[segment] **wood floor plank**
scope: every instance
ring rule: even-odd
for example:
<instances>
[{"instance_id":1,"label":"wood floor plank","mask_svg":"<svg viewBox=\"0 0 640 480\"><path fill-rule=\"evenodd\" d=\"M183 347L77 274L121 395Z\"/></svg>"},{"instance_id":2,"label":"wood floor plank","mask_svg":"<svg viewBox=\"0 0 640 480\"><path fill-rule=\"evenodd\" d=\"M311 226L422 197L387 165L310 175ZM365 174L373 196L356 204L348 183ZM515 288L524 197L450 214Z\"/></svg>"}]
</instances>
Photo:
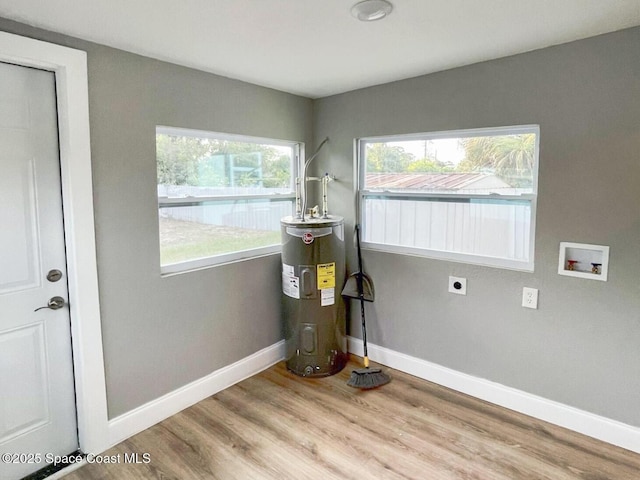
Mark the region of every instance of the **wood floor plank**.
<instances>
[{"instance_id":1,"label":"wood floor plank","mask_svg":"<svg viewBox=\"0 0 640 480\"><path fill-rule=\"evenodd\" d=\"M64 480L123 480L172 479L233 480L258 479L273 480L328 479L359 480L363 479L496 480L640 480L640 455L508 410L391 369L386 369L392 378L390 383L378 389L363 391L346 386L351 370L360 367L355 356L345 369L335 376L319 379L305 379L288 372L283 362L215 395L116 446L104 455L124 457L133 453L149 454L150 463L89 464L67 475Z\"/></svg>"},{"instance_id":2,"label":"wood floor plank","mask_svg":"<svg viewBox=\"0 0 640 480\"><path fill-rule=\"evenodd\" d=\"M473 464L473 469L478 469L482 463L486 464L483 468L493 470L492 478L517 478L518 468L524 463L529 462L527 470L536 474L536 478L556 478L560 480L566 478L556 468L550 476L545 473L544 465L527 456L523 457L519 462L515 462L516 458L508 458L512 452L493 443L489 450L476 431L469 431L465 423L453 422L449 418L447 423L438 425L433 415L425 416L421 414L418 408L408 408L397 399L402 399L402 392L405 387L401 378L395 378L393 387L378 390L376 394L372 392L365 392L368 403L361 405L362 409L357 409L349 414L351 418L356 418L364 411L370 412L367 421L374 437L381 443L388 446L394 443L401 443L413 457L422 457L421 452L430 452L439 451L441 455L436 464L456 474L454 478L461 478L470 472L458 471L460 465ZM388 426L394 426L394 412L401 412L399 424L395 426L402 436L394 438L393 432L389 432ZM326 405L331 405L335 400L335 394L316 400ZM381 392L388 392L387 398L381 398ZM377 418L384 418L383 423L379 422ZM448 408L456 405L449 403ZM296 387L289 385L289 390ZM386 408L387 413L381 416ZM322 395L316 388L315 392Z\"/></svg>"},{"instance_id":3,"label":"wood floor plank","mask_svg":"<svg viewBox=\"0 0 640 480\"><path fill-rule=\"evenodd\" d=\"M387 450L379 455L372 454L368 449L368 445L363 445L362 440L373 433L370 427L365 429L355 423L349 424L332 406L315 398L304 399L299 397L290 388L283 391L280 387L277 391L282 403L272 405L266 412L269 418L286 418L286 427L290 437L297 437L297 441L312 441L315 458L310 460L336 463L339 468L335 473L340 477L353 478L361 478L358 464L364 461L368 463L369 469L383 473L390 478L412 478L416 475L421 476L420 464L412 457L404 464L402 469L395 469L388 456L394 454L397 458L398 452L392 452L396 446L391 442L387 442ZM268 403L267 398L275 393L267 385L259 384L256 391L251 392L253 396ZM407 471L414 464L414 475ZM265 408L263 403L261 410Z\"/></svg>"},{"instance_id":4,"label":"wood floor plank","mask_svg":"<svg viewBox=\"0 0 640 480\"><path fill-rule=\"evenodd\" d=\"M497 442L507 445L511 444L527 455L546 463L551 461L554 468L552 479L562 478L560 469L565 469L567 474L571 475L585 467L596 475L607 475L607 466L613 461L622 478L640 478L638 474L638 455L629 455L627 451L570 431L494 405L398 372L395 379L402 378L414 385L415 389L410 398L410 402L422 402L437 398L443 400L439 404L446 407L448 416L444 420L447 425L459 424L490 437L492 444ZM389 398L395 395L388 390L383 391ZM531 438L540 438L546 441L531 442Z\"/></svg>"},{"instance_id":5,"label":"wood floor plank","mask_svg":"<svg viewBox=\"0 0 640 480\"><path fill-rule=\"evenodd\" d=\"M427 441L409 431L410 425L401 420L399 424L393 418L395 409L393 405L376 405L370 401L380 395L381 390L367 392L363 395L354 396L351 388L344 385L344 390L349 389L348 394L357 402L349 403L337 398L336 391L326 392L317 387L310 392L315 396L309 401L324 411L318 413L318 418L336 418L338 423L337 428L345 429L344 425L349 425L348 432L353 436L348 442L357 444L364 438L368 439L367 446L378 445L385 447L375 450L374 457L387 464L395 465L404 478L423 478L425 465L431 466L430 478L461 478L457 458L448 445L444 449L440 444L440 432L429 431L428 426L419 433L428 435ZM296 402L294 394L299 388L298 382L291 385L278 385L286 388L284 395L293 396L291 403L305 404L300 400ZM414 472L409 470L412 464L417 464ZM361 452L361 455L371 455L371 452ZM496 480L503 477L496 475Z\"/></svg>"}]
</instances>

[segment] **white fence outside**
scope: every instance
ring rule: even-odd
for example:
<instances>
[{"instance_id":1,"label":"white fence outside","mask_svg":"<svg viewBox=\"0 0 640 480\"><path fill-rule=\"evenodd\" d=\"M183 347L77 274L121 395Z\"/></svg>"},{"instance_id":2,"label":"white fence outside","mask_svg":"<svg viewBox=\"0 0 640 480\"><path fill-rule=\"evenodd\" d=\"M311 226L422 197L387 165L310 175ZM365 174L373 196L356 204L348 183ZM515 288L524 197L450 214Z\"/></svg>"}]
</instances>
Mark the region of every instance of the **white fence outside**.
<instances>
[{"instance_id":1,"label":"white fence outside","mask_svg":"<svg viewBox=\"0 0 640 480\"><path fill-rule=\"evenodd\" d=\"M279 231L281 218L292 214L294 201L290 198L278 198L277 194L290 194L291 192L285 189L253 188L226 188L158 185L159 215L164 218L210 225L214 225L266 231ZM231 196L253 195L257 198L227 198L213 199L201 197ZM175 199L181 199L190 205L175 204Z\"/></svg>"},{"instance_id":2,"label":"white fence outside","mask_svg":"<svg viewBox=\"0 0 640 480\"><path fill-rule=\"evenodd\" d=\"M393 245L510 259L520 261L528 261L530 253L530 228L531 208L530 204L522 202L515 203L484 201L465 203L446 201L404 200L385 198L365 198L363 205L364 242Z\"/></svg>"}]
</instances>

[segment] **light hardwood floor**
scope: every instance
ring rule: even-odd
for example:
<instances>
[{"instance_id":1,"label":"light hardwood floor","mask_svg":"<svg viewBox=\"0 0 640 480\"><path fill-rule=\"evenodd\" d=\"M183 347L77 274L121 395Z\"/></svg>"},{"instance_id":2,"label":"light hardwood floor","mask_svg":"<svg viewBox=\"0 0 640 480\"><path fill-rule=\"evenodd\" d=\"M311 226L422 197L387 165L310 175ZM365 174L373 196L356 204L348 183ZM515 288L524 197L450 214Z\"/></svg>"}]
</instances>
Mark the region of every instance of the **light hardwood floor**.
<instances>
[{"instance_id":1,"label":"light hardwood floor","mask_svg":"<svg viewBox=\"0 0 640 480\"><path fill-rule=\"evenodd\" d=\"M66 476L64 480L115 479L237 479L242 480L265 479L335 479L518 480L523 479L576 480L640 480L640 455L601 442L470 397L385 367L392 378L392 382L376 390L360 391L345 385L351 370L360 366L352 362L338 375L321 379L304 379L291 374L281 363L197 404L116 446L104 454L112 456L136 453L149 454L150 462L138 464L87 465Z\"/></svg>"}]
</instances>

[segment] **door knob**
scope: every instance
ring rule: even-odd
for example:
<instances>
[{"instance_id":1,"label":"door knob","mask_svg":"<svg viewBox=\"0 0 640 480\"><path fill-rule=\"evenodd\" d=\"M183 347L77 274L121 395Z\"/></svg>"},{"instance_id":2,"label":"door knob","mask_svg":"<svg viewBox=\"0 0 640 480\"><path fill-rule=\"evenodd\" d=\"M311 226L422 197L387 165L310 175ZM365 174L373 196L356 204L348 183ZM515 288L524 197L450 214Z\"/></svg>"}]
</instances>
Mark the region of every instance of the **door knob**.
<instances>
[{"instance_id":1,"label":"door knob","mask_svg":"<svg viewBox=\"0 0 640 480\"><path fill-rule=\"evenodd\" d=\"M65 305L65 301L62 297L56 296L54 296L49 300L47 305L42 307L40 307L34 310L34 312L38 311L42 309L46 309L57 310L61 308Z\"/></svg>"}]
</instances>

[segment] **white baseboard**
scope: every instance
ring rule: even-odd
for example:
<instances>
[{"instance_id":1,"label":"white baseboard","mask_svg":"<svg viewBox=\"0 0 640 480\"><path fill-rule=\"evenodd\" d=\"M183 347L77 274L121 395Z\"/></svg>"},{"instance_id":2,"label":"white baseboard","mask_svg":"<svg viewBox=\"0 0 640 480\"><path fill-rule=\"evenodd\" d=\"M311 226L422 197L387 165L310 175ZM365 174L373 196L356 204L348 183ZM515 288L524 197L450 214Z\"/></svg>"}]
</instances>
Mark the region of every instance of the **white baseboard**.
<instances>
[{"instance_id":1,"label":"white baseboard","mask_svg":"<svg viewBox=\"0 0 640 480\"><path fill-rule=\"evenodd\" d=\"M368 343L368 355L371 360L412 375L492 403L571 430L635 452L640 454L640 428L632 426L509 387L463 373L382 347ZM363 340L348 336L349 352L363 356Z\"/></svg>"},{"instance_id":2,"label":"white baseboard","mask_svg":"<svg viewBox=\"0 0 640 480\"><path fill-rule=\"evenodd\" d=\"M373 361L486 401L577 432L640 454L640 428L632 426L493 382L456 371L430 362L369 343L368 348L369 358ZM285 351L284 340L277 343L176 390L109 421L109 444L114 445L150 427L190 406L283 360ZM359 356L363 355L362 339L348 337L349 351Z\"/></svg>"},{"instance_id":3,"label":"white baseboard","mask_svg":"<svg viewBox=\"0 0 640 480\"><path fill-rule=\"evenodd\" d=\"M215 371L208 375L109 421L109 440L111 447L210 396L268 368L284 358L285 350L285 344L283 340L232 364Z\"/></svg>"}]
</instances>

